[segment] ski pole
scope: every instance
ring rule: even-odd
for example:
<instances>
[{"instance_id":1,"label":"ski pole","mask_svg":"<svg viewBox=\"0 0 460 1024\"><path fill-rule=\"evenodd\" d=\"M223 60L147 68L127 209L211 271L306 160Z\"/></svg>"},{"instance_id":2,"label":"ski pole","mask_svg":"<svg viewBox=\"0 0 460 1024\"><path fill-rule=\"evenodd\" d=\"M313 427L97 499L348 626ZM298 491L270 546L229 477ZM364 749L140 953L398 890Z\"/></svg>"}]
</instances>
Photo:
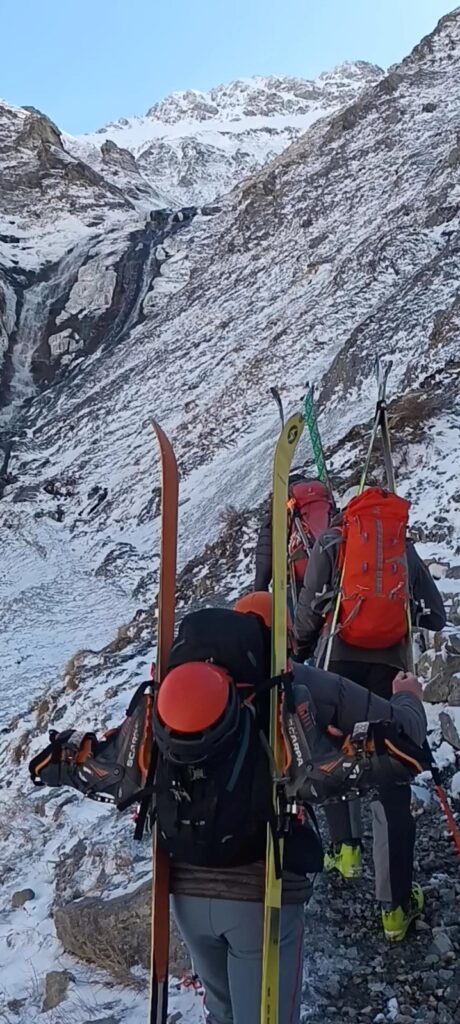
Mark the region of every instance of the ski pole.
<instances>
[{"instance_id":1,"label":"ski pole","mask_svg":"<svg viewBox=\"0 0 460 1024\"><path fill-rule=\"evenodd\" d=\"M392 366L391 360L382 372L382 370L379 358L377 357L375 363L375 370L379 387L380 407L380 422L383 450L385 469L388 488L391 492L396 493L396 486L389 431L386 398L386 384L388 376Z\"/></svg>"},{"instance_id":2,"label":"ski pole","mask_svg":"<svg viewBox=\"0 0 460 1024\"><path fill-rule=\"evenodd\" d=\"M359 484L358 495L363 492L366 482L377 435L379 428L382 429L383 417L386 407L386 386L388 378L392 365L391 360L382 371L380 360L377 358L375 362L375 366L378 388L378 394L374 420L366 458ZM392 477L394 485L394 474Z\"/></svg>"},{"instance_id":3,"label":"ski pole","mask_svg":"<svg viewBox=\"0 0 460 1024\"><path fill-rule=\"evenodd\" d=\"M292 619L294 622L295 618L297 609L297 593L295 573L293 562L289 558L289 577L291 598L292 608Z\"/></svg>"},{"instance_id":4,"label":"ski pole","mask_svg":"<svg viewBox=\"0 0 460 1024\"><path fill-rule=\"evenodd\" d=\"M392 455L386 403L385 391L381 405L381 431L384 461L388 488L391 492L396 494L396 485ZM410 602L407 607L407 617L408 629L407 634L409 663L408 670L414 672L413 635ZM376 372L380 377L381 373L379 360L376 360Z\"/></svg>"}]
</instances>

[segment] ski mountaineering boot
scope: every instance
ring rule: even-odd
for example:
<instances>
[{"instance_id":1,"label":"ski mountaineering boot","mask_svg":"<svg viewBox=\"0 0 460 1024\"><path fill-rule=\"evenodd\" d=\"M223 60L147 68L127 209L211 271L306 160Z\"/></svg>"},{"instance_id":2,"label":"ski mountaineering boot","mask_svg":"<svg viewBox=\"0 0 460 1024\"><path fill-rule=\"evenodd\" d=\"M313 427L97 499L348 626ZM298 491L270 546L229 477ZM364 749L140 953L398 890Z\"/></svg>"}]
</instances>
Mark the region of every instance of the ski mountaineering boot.
<instances>
[{"instance_id":1,"label":"ski mountaineering boot","mask_svg":"<svg viewBox=\"0 0 460 1024\"><path fill-rule=\"evenodd\" d=\"M328 872L336 870L347 880L359 879L362 875L362 858L361 849L359 844L354 844L340 843L331 847L330 851L325 854L324 863L324 870Z\"/></svg>"},{"instance_id":2,"label":"ski mountaineering boot","mask_svg":"<svg viewBox=\"0 0 460 1024\"><path fill-rule=\"evenodd\" d=\"M404 939L411 924L423 911L424 903L424 894L420 884L414 884L409 900L405 907L401 906L386 910L382 908L381 914L385 937L389 941L394 942L398 942Z\"/></svg>"}]
</instances>

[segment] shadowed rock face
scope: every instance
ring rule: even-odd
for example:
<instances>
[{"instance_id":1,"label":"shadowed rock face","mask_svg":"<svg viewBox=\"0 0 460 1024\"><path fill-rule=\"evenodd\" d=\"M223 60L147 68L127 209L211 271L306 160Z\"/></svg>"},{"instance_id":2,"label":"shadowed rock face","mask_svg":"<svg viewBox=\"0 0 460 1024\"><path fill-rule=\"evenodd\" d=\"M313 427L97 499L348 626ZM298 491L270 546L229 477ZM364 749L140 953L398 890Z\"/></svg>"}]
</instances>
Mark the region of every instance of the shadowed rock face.
<instances>
[{"instance_id":1,"label":"shadowed rock face","mask_svg":"<svg viewBox=\"0 0 460 1024\"><path fill-rule=\"evenodd\" d=\"M174 240L181 227L194 217L194 209L176 213L160 211L143 226L129 233L113 237L113 251L99 253L101 246L97 241L73 248L56 264L52 264L34 274L21 275L10 270L5 270L5 278L15 295L15 324L5 342L3 365L0 380L0 408L13 404L19 407L22 400L32 395L44 385L50 384L76 356L81 357L94 351L101 345L110 346L144 320L142 302L155 286L155 281L165 274L167 261L170 254L164 243L175 244ZM172 272L170 290L174 291L175 276Z\"/></svg>"}]
</instances>

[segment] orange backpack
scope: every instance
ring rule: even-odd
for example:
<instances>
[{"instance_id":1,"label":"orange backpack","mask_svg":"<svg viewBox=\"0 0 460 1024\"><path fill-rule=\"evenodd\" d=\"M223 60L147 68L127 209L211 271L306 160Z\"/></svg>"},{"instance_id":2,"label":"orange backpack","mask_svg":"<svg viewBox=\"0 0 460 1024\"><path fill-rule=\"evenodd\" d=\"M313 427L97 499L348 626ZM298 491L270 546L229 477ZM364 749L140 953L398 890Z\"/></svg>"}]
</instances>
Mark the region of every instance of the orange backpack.
<instances>
[{"instance_id":1,"label":"orange backpack","mask_svg":"<svg viewBox=\"0 0 460 1024\"><path fill-rule=\"evenodd\" d=\"M406 531L410 503L397 495L379 488L369 488L351 500L344 511L342 531L343 541L340 549L339 568L341 575L341 600L339 614L339 636L345 643L366 649L387 648L403 640L407 635L408 625L409 587L406 548Z\"/></svg>"}]
</instances>

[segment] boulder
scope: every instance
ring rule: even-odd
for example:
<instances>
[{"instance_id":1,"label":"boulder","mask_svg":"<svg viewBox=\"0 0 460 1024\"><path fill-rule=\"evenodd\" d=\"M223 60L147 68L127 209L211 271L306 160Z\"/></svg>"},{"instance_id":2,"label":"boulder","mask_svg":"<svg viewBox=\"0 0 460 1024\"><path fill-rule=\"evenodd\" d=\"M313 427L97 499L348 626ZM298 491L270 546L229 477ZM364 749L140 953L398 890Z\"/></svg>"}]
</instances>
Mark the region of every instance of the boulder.
<instances>
[{"instance_id":1,"label":"boulder","mask_svg":"<svg viewBox=\"0 0 460 1024\"><path fill-rule=\"evenodd\" d=\"M41 1009L43 1013L55 1008L66 999L68 987L70 982L75 980L72 974L68 970L62 971L52 971L47 973L45 979L45 992Z\"/></svg>"},{"instance_id":2,"label":"boulder","mask_svg":"<svg viewBox=\"0 0 460 1024\"><path fill-rule=\"evenodd\" d=\"M440 718L441 732L444 739L457 750L460 750L460 718L456 722L454 715L445 710L440 713Z\"/></svg>"},{"instance_id":3,"label":"boulder","mask_svg":"<svg viewBox=\"0 0 460 1024\"><path fill-rule=\"evenodd\" d=\"M460 673L451 677L448 684L448 692L447 701L449 705L454 706L460 706Z\"/></svg>"},{"instance_id":4,"label":"boulder","mask_svg":"<svg viewBox=\"0 0 460 1024\"><path fill-rule=\"evenodd\" d=\"M460 596L455 596L453 597L451 605L449 612L449 618L452 623L456 626L460 626Z\"/></svg>"},{"instance_id":5,"label":"boulder","mask_svg":"<svg viewBox=\"0 0 460 1024\"><path fill-rule=\"evenodd\" d=\"M35 898L35 892L30 888L25 888L25 889L14 892L11 899L11 904L14 909L20 908L25 905L25 903L30 901Z\"/></svg>"},{"instance_id":6,"label":"boulder","mask_svg":"<svg viewBox=\"0 0 460 1024\"><path fill-rule=\"evenodd\" d=\"M66 952L102 967L118 977L137 963L148 969L150 964L151 881L144 883L131 893L110 899L91 897L70 902L55 909L54 920L57 934ZM172 922L170 952L171 974L181 976L190 966L188 954Z\"/></svg>"},{"instance_id":7,"label":"boulder","mask_svg":"<svg viewBox=\"0 0 460 1024\"><path fill-rule=\"evenodd\" d=\"M433 703L441 703L460 704L460 655L443 650L432 657L430 653L421 656L417 666L419 674L427 680L424 690L424 700Z\"/></svg>"},{"instance_id":8,"label":"boulder","mask_svg":"<svg viewBox=\"0 0 460 1024\"><path fill-rule=\"evenodd\" d=\"M460 635L454 633L450 633L448 639L448 645L452 652L460 655Z\"/></svg>"},{"instance_id":9,"label":"boulder","mask_svg":"<svg viewBox=\"0 0 460 1024\"><path fill-rule=\"evenodd\" d=\"M450 782L451 793L453 798L457 801L460 801L460 771L457 771L451 779Z\"/></svg>"}]
</instances>

